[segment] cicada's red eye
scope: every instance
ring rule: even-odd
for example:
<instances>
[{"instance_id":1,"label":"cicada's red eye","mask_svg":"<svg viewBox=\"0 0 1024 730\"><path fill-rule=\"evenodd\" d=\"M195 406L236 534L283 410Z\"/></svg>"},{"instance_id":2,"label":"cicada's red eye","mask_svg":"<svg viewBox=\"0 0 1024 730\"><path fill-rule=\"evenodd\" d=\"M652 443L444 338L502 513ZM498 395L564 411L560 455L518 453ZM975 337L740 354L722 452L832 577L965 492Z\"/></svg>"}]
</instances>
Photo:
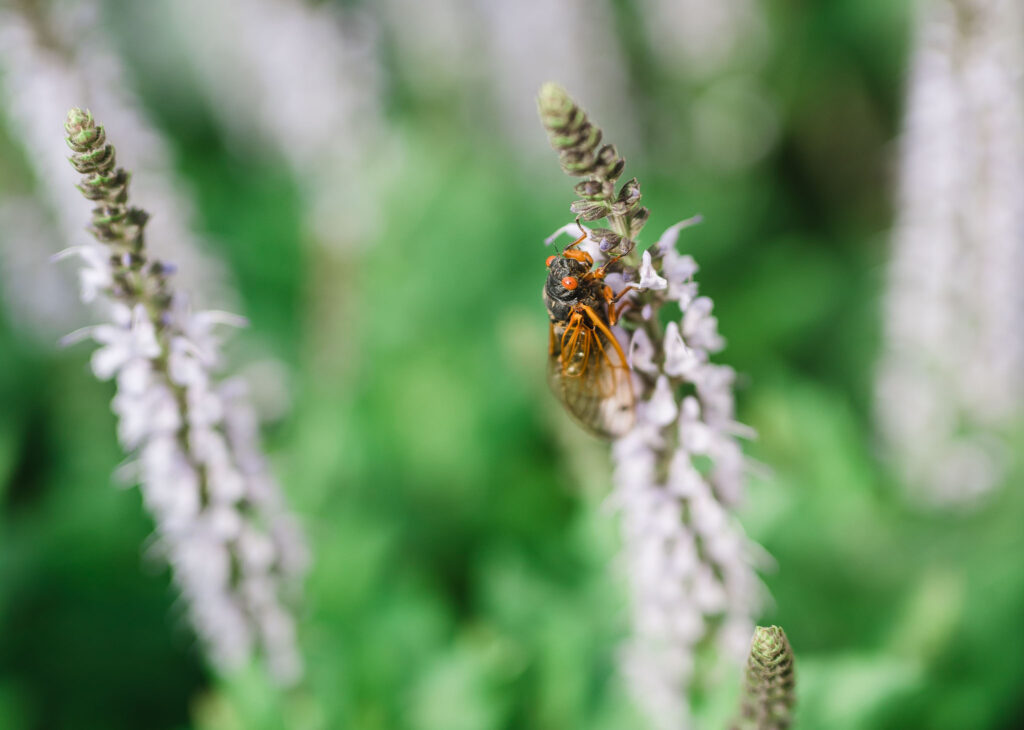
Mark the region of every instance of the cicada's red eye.
<instances>
[{"instance_id":1,"label":"cicada's red eye","mask_svg":"<svg viewBox=\"0 0 1024 730\"><path fill-rule=\"evenodd\" d=\"M577 278L572 276L567 276L562 279L561 282L564 287L569 290L573 290L577 288L578 284Z\"/></svg>"},{"instance_id":2,"label":"cicada's red eye","mask_svg":"<svg viewBox=\"0 0 1024 730\"><path fill-rule=\"evenodd\" d=\"M546 267L550 267L553 261L555 260L556 256L554 255L550 255L546 260Z\"/></svg>"}]
</instances>

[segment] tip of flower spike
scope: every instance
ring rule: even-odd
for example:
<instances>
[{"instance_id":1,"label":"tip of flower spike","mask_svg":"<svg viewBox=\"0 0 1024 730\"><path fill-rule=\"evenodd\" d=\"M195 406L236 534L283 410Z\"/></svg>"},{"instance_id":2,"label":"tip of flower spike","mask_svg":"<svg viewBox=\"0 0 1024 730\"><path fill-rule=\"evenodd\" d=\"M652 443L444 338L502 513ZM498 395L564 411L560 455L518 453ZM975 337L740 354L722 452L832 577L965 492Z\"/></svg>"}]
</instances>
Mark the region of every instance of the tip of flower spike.
<instances>
[{"instance_id":1,"label":"tip of flower spike","mask_svg":"<svg viewBox=\"0 0 1024 730\"><path fill-rule=\"evenodd\" d=\"M549 81L543 84L540 89L538 96L538 105L542 114L548 111L555 111L563 108L567 105L571 105L572 101L567 92L562 86L554 82Z\"/></svg>"},{"instance_id":2,"label":"tip of flower spike","mask_svg":"<svg viewBox=\"0 0 1024 730\"><path fill-rule=\"evenodd\" d=\"M82 126L92 124L92 118L91 114L88 110L84 110L78 107L73 107L68 111L65 122L66 126Z\"/></svg>"},{"instance_id":3,"label":"tip of flower spike","mask_svg":"<svg viewBox=\"0 0 1024 730\"><path fill-rule=\"evenodd\" d=\"M68 145L76 155L87 154L91 151L97 150L103 147L106 141L103 126L97 125L90 111L75 107L68 111L65 122L66 140ZM96 162L96 159L90 159L91 162ZM74 156L71 161L75 164Z\"/></svg>"},{"instance_id":4,"label":"tip of flower spike","mask_svg":"<svg viewBox=\"0 0 1024 730\"><path fill-rule=\"evenodd\" d=\"M773 728L780 730L791 727L793 708L796 702L795 687L794 656L784 631L777 626L755 628L745 675L744 699L740 703L739 713L740 719L733 727L754 728Z\"/></svg>"},{"instance_id":5,"label":"tip of flower spike","mask_svg":"<svg viewBox=\"0 0 1024 730\"><path fill-rule=\"evenodd\" d=\"M67 114L64 126L70 140L79 144L85 144L95 131L95 123L90 112L74 106Z\"/></svg>"},{"instance_id":6,"label":"tip of flower spike","mask_svg":"<svg viewBox=\"0 0 1024 730\"><path fill-rule=\"evenodd\" d=\"M779 626L759 627L755 629L751 647L751 660L755 661L762 666L776 665L782 662L791 661L791 650L784 630Z\"/></svg>"},{"instance_id":7,"label":"tip of flower spike","mask_svg":"<svg viewBox=\"0 0 1024 730\"><path fill-rule=\"evenodd\" d=\"M588 142L587 149L592 148L600 139L600 130L582 127L586 122L586 117L563 87L553 82L547 82L540 89L537 99L538 113L556 148L561 149L569 145L578 145ZM588 133L580 136L584 130Z\"/></svg>"}]
</instances>

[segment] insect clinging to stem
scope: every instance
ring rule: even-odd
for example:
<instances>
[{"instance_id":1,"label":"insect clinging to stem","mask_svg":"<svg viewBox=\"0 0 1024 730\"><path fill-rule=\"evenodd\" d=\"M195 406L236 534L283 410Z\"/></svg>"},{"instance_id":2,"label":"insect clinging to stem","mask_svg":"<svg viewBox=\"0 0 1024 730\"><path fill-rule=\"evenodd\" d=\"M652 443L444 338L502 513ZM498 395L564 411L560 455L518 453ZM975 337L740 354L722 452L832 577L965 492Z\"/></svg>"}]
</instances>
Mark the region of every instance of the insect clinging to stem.
<instances>
[{"instance_id":1,"label":"insect clinging to stem","mask_svg":"<svg viewBox=\"0 0 1024 730\"><path fill-rule=\"evenodd\" d=\"M611 329L629 302L621 300L626 293L637 288L631 285L614 294L605 281L607 268L621 257L614 257L595 270L592 256L577 247L588 237L586 232L559 254L547 258L548 275L542 295L550 318L549 339L548 380L551 388L573 418L590 433L601 438L614 438L622 435L632 427L635 419L635 404L631 374L626 356Z\"/></svg>"}]
</instances>

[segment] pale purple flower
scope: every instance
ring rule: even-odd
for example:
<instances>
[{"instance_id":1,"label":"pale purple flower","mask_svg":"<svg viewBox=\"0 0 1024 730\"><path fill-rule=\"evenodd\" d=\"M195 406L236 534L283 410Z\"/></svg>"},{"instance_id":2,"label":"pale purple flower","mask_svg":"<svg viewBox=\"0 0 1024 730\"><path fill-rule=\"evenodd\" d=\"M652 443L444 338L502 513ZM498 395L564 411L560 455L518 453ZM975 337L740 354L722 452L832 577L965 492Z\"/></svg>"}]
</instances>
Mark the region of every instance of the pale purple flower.
<instances>
[{"instance_id":1,"label":"pale purple flower","mask_svg":"<svg viewBox=\"0 0 1024 730\"><path fill-rule=\"evenodd\" d=\"M560 227L544 240L545 245L552 245L561 235L567 235L573 238L574 240L584 235L585 231L589 237L590 229L573 222Z\"/></svg>"},{"instance_id":2,"label":"pale purple flower","mask_svg":"<svg viewBox=\"0 0 1024 730\"><path fill-rule=\"evenodd\" d=\"M668 376L682 377L692 374L694 370L701 362L693 350L686 346L681 334L678 323L673 321L667 325L663 345L665 356L664 371ZM650 341L644 332L644 337ZM638 329L638 333L643 331Z\"/></svg>"},{"instance_id":3,"label":"pale purple flower","mask_svg":"<svg viewBox=\"0 0 1024 730\"><path fill-rule=\"evenodd\" d=\"M662 264L662 270L669 283L668 288L668 298L677 302L684 309L688 308L691 301L697 297L698 286L693 278L699 267L690 255L680 255L674 248L664 249ZM661 242L657 247L661 248ZM674 236L671 240L675 240Z\"/></svg>"},{"instance_id":4,"label":"pale purple flower","mask_svg":"<svg viewBox=\"0 0 1024 730\"><path fill-rule=\"evenodd\" d=\"M112 409L118 416L118 430L119 440L126 449L135 449L147 438L158 435L170 435L175 433L182 427L182 419L178 404L172 391L164 385L154 381L151 369L146 369L146 380L152 381L142 389L128 388L121 385L122 381L119 377L119 390L112 403Z\"/></svg>"},{"instance_id":5,"label":"pale purple flower","mask_svg":"<svg viewBox=\"0 0 1024 730\"><path fill-rule=\"evenodd\" d=\"M652 263L652 257L649 251L644 251L642 255L642 259L639 271L640 278L638 282L638 286L643 289L651 289L658 290L667 288L668 284L667 280L658 274Z\"/></svg>"},{"instance_id":6,"label":"pale purple flower","mask_svg":"<svg viewBox=\"0 0 1024 730\"><path fill-rule=\"evenodd\" d=\"M258 653L281 684L298 680L301 667L289 605L305 567L301 535L260 458L255 425L239 428L239 412L245 411L244 394L218 383L222 326L245 324L241 318L220 311L195 311L169 281L170 268L151 256L148 248L117 229L102 246L107 256L84 256L84 275L92 282L112 282L94 292L109 314L110 322L85 328L64 339L69 342L89 338L99 345L91 357L91 368L99 379L114 379L118 387L111 406L118 419L118 438L136 464L118 472L135 476L156 526L155 550L169 562L196 631L215 666L232 671ZM97 192L99 202L93 212L94 227L103 216L125 215L126 200L110 181L115 179L114 156L90 114L73 108L65 123L76 169L85 158L106 160L86 180ZM259 594L248 589L254 583L263 586ZM122 285L131 276L135 285Z\"/></svg>"},{"instance_id":7,"label":"pale purple flower","mask_svg":"<svg viewBox=\"0 0 1024 730\"><path fill-rule=\"evenodd\" d=\"M384 82L378 58L378 29L371 12L351 7L284 0L221 0L213 4L200 0L162 0L147 5L153 21L167 24L184 50L182 61L189 64L212 110L235 144L249 145L249 153L278 155L289 165L307 203L305 224L315 243L333 252L345 251L373 236L380 225L379 187L400 161L383 107Z\"/></svg>"},{"instance_id":8,"label":"pale purple flower","mask_svg":"<svg viewBox=\"0 0 1024 730\"><path fill-rule=\"evenodd\" d=\"M138 304L131 311L120 307L115 309L121 316L115 316L114 324L94 326L88 335L101 346L92 353L91 366L94 373L100 380L107 380L118 374L125 367L157 358L161 351L156 339L155 329L147 314L143 305Z\"/></svg>"},{"instance_id":9,"label":"pale purple flower","mask_svg":"<svg viewBox=\"0 0 1024 730\"><path fill-rule=\"evenodd\" d=\"M736 436L750 431L735 422L732 390L733 370L709 362L710 355L724 347L709 298L697 296L694 259L674 251L676 235L686 222L669 229L656 247L659 259L645 252L640 265L640 285L655 293L654 310L666 301L678 301L683 315L660 332L654 316L644 316L645 324L634 331L629 345L630 361L639 384L636 427L613 444L615 490L608 503L621 511L625 567L631 591L632 634L622 653L622 669L642 709L656 727L675 730L690 727L686 693L693 676L695 647L710 635L727 656L738 661L744 657L754 618L765 597L754 567L763 560L761 550L747 539L730 509L742 499L746 468ZM695 456L711 465L696 467ZM694 393L680 397L684 385Z\"/></svg>"},{"instance_id":10,"label":"pale purple flower","mask_svg":"<svg viewBox=\"0 0 1024 730\"><path fill-rule=\"evenodd\" d=\"M678 413L678 406L666 375L659 375L653 393L648 401L638 405L644 417L649 423L659 427L667 426L674 421Z\"/></svg>"},{"instance_id":11,"label":"pale purple flower","mask_svg":"<svg viewBox=\"0 0 1024 730\"><path fill-rule=\"evenodd\" d=\"M79 256L83 263L79 276L81 300L85 303L92 303L99 294L111 286L110 269L107 259L109 255L101 246L94 244L87 244L68 248L53 255L51 261L58 261L73 255Z\"/></svg>"},{"instance_id":12,"label":"pale purple flower","mask_svg":"<svg viewBox=\"0 0 1024 730\"><path fill-rule=\"evenodd\" d=\"M713 303L710 298L701 296L693 300L685 310L681 326L682 335L696 350L711 353L720 351L724 346L724 339L718 334L717 319L712 316Z\"/></svg>"},{"instance_id":13,"label":"pale purple flower","mask_svg":"<svg viewBox=\"0 0 1024 730\"><path fill-rule=\"evenodd\" d=\"M920 502L947 505L971 502L993 489L1005 477L1008 455L1003 435L1024 413L1024 180L1024 9L1013 0L936 0L919 6L901 149L898 212L883 310L883 352L876 380L876 412L883 443L910 493Z\"/></svg>"},{"instance_id":14,"label":"pale purple flower","mask_svg":"<svg viewBox=\"0 0 1024 730\"><path fill-rule=\"evenodd\" d=\"M636 331L631 339L629 349L629 364L632 369L650 374L657 374L657 366L653 360L656 352L650 338L647 334L645 330L640 329Z\"/></svg>"},{"instance_id":15,"label":"pale purple flower","mask_svg":"<svg viewBox=\"0 0 1024 730\"><path fill-rule=\"evenodd\" d=\"M258 426L244 402L245 392L230 381L216 385L213 373L219 362L219 324L240 325L239 317L220 312L192 312L177 294L171 307L161 313L167 329L159 336L150 315L141 303L129 309L113 301L114 322L84 329L70 339L89 337L101 345L92 356L92 368L99 379L117 378L118 390L111 405L118 418L118 436L124 448L136 454L144 502L155 518L160 550L174 568L176 581L189 604L193 622L215 663L233 669L260 647L277 679L290 683L301 673L301 662L294 641L294 622L281 602L288 585L305 570L306 558L300 530L288 514L258 448ZM228 565L236 560L243 577L233 578ZM250 585L264 586L255 602Z\"/></svg>"}]
</instances>

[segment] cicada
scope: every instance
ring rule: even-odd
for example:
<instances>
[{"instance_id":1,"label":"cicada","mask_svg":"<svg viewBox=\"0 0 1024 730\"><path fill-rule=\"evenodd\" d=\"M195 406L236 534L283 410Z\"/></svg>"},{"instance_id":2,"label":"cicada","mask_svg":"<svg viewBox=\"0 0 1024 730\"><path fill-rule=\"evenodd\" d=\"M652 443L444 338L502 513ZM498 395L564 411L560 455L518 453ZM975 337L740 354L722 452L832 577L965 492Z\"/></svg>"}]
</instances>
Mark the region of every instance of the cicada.
<instances>
[{"instance_id":1,"label":"cicada","mask_svg":"<svg viewBox=\"0 0 1024 730\"><path fill-rule=\"evenodd\" d=\"M547 258L548 274L543 293L550 320L548 372L549 384L568 412L585 430L601 438L614 438L622 435L633 426L635 415L635 404L630 369L623 351L611 330L627 302L620 299L634 287L628 286L615 295L605 281L605 271L617 258L596 269L591 254L576 248L586 238L586 233L559 254Z\"/></svg>"}]
</instances>

